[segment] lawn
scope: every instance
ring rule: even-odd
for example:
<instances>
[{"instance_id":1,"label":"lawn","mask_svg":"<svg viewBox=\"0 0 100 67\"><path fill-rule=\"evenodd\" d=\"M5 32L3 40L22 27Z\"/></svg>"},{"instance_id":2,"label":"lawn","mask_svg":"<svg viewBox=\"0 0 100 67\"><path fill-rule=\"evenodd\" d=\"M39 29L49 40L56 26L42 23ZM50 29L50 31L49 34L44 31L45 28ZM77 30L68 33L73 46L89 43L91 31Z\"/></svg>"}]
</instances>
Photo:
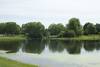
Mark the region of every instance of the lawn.
<instances>
[{"instance_id":1,"label":"lawn","mask_svg":"<svg viewBox=\"0 0 100 67\"><path fill-rule=\"evenodd\" d=\"M100 40L100 35L81 35L83 36L76 37L66 38L68 37L64 38L49 38L52 40Z\"/></svg>"},{"instance_id":2,"label":"lawn","mask_svg":"<svg viewBox=\"0 0 100 67\"><path fill-rule=\"evenodd\" d=\"M17 35L13 36L0 36L0 41L19 41L17 40L21 41L19 40L25 40L27 38L23 35Z\"/></svg>"},{"instance_id":3,"label":"lawn","mask_svg":"<svg viewBox=\"0 0 100 67\"><path fill-rule=\"evenodd\" d=\"M35 65L26 64L14 61L4 58L0 57L0 67L39 67Z\"/></svg>"}]
</instances>

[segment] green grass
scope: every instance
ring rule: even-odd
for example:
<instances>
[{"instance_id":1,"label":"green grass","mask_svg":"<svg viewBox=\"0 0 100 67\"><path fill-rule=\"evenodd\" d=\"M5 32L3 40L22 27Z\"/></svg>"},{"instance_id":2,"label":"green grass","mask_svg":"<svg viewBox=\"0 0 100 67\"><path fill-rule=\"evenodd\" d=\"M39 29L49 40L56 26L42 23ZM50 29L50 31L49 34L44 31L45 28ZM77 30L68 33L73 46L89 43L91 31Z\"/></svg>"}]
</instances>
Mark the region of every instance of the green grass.
<instances>
[{"instance_id":1,"label":"green grass","mask_svg":"<svg viewBox=\"0 0 100 67\"><path fill-rule=\"evenodd\" d=\"M51 40L100 40L100 35L81 35L83 36L69 38L51 38Z\"/></svg>"},{"instance_id":2,"label":"green grass","mask_svg":"<svg viewBox=\"0 0 100 67\"><path fill-rule=\"evenodd\" d=\"M100 35L86 35L88 36L83 35L83 36L72 38L75 40L100 40Z\"/></svg>"},{"instance_id":3,"label":"green grass","mask_svg":"<svg viewBox=\"0 0 100 67\"><path fill-rule=\"evenodd\" d=\"M21 41L19 40L25 40L27 38L23 35L17 35L13 36L0 36L0 41L19 41L17 40Z\"/></svg>"},{"instance_id":4,"label":"green grass","mask_svg":"<svg viewBox=\"0 0 100 67\"><path fill-rule=\"evenodd\" d=\"M83 36L69 38L60 38L52 37L49 39L56 40L100 40L100 35L81 35ZM21 41L19 40L25 40L26 38L26 36L22 35L17 35L15 36L0 36L0 41L19 41L17 40Z\"/></svg>"},{"instance_id":5,"label":"green grass","mask_svg":"<svg viewBox=\"0 0 100 67\"><path fill-rule=\"evenodd\" d=\"M0 67L39 67L35 65L33 65L21 63L14 61L4 58L0 57Z\"/></svg>"}]
</instances>

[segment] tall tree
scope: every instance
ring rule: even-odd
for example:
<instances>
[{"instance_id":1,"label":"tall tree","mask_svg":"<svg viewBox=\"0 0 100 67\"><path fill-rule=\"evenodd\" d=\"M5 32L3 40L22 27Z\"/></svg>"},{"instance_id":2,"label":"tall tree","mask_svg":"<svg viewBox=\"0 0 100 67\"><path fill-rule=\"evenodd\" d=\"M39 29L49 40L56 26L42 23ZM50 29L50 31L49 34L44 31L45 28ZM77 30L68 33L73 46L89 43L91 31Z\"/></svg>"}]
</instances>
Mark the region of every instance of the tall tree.
<instances>
[{"instance_id":1,"label":"tall tree","mask_svg":"<svg viewBox=\"0 0 100 67\"><path fill-rule=\"evenodd\" d=\"M16 34L20 33L20 26L15 23L17 22L6 22L5 25L5 29L4 29L6 34Z\"/></svg>"},{"instance_id":2,"label":"tall tree","mask_svg":"<svg viewBox=\"0 0 100 67\"><path fill-rule=\"evenodd\" d=\"M96 29L99 34L100 32L100 24L96 24L95 27L96 25Z\"/></svg>"},{"instance_id":3,"label":"tall tree","mask_svg":"<svg viewBox=\"0 0 100 67\"><path fill-rule=\"evenodd\" d=\"M62 33L60 32L65 30L65 29L64 25L60 23L58 24L51 24L48 28L48 32L49 30L50 35L58 35L60 33Z\"/></svg>"},{"instance_id":4,"label":"tall tree","mask_svg":"<svg viewBox=\"0 0 100 67\"><path fill-rule=\"evenodd\" d=\"M5 23L0 23L0 34L5 34Z\"/></svg>"},{"instance_id":5,"label":"tall tree","mask_svg":"<svg viewBox=\"0 0 100 67\"><path fill-rule=\"evenodd\" d=\"M75 18L71 18L69 21L69 23L67 25L67 29L69 30L73 30L75 32L76 36L78 36L82 34L82 27L80 23L79 19Z\"/></svg>"},{"instance_id":6,"label":"tall tree","mask_svg":"<svg viewBox=\"0 0 100 67\"><path fill-rule=\"evenodd\" d=\"M30 22L22 25L22 30L24 33L25 34L29 37L32 38L42 38L45 30L44 24L43 26L40 22Z\"/></svg>"},{"instance_id":7,"label":"tall tree","mask_svg":"<svg viewBox=\"0 0 100 67\"><path fill-rule=\"evenodd\" d=\"M95 25L91 24L93 23L88 22L84 25L83 30L84 28L84 34L88 35L89 34L96 34L97 32Z\"/></svg>"}]
</instances>

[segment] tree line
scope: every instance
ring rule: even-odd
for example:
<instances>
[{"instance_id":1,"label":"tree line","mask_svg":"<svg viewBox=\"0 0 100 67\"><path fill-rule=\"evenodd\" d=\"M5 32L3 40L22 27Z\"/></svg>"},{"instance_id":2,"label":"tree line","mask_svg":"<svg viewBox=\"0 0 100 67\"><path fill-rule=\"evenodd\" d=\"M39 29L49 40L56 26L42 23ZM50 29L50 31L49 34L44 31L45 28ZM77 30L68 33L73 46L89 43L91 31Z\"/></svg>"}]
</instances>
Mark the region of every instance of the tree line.
<instances>
[{"instance_id":1,"label":"tree line","mask_svg":"<svg viewBox=\"0 0 100 67\"><path fill-rule=\"evenodd\" d=\"M64 25L60 23L56 24L50 24L48 28L44 28L46 27L40 22L29 22L25 24L22 24L22 26L20 26L17 24L15 23L17 22L10 22L0 23L0 34L5 35L12 35L23 34L29 37L34 38L40 38L52 36L57 37L74 37L83 35L87 35L100 34L100 24L96 24L94 25L93 23L89 22L87 22L82 26L79 19L77 18L71 18L70 20L69 18L68 25L67 23L64 27Z\"/></svg>"},{"instance_id":2,"label":"tree line","mask_svg":"<svg viewBox=\"0 0 100 67\"><path fill-rule=\"evenodd\" d=\"M7 35L12 35L19 34L21 31L21 27L17 24L15 23L17 22L7 22L5 23L0 23L0 34Z\"/></svg>"}]
</instances>

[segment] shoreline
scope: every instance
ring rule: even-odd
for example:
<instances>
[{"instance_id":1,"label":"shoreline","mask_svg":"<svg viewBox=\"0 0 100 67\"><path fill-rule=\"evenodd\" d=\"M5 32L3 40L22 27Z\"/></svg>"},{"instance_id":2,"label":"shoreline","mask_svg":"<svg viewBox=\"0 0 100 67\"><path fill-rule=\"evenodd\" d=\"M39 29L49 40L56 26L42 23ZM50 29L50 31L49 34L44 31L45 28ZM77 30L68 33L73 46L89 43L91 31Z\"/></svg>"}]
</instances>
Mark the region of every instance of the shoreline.
<instances>
[{"instance_id":1,"label":"shoreline","mask_svg":"<svg viewBox=\"0 0 100 67\"><path fill-rule=\"evenodd\" d=\"M95 40L100 40L100 35L81 35L83 36L73 37L69 37L71 38L65 37L51 37L43 39L45 40L49 40L47 39L52 40L75 40L79 41L92 40L90 41ZM14 36L0 36L0 41L16 41L27 40L27 37L23 35L16 35ZM32 38L35 39L37 38Z\"/></svg>"},{"instance_id":2,"label":"shoreline","mask_svg":"<svg viewBox=\"0 0 100 67\"><path fill-rule=\"evenodd\" d=\"M100 35L89 35L85 36L87 35L81 35L83 36L75 37L67 38L63 37L61 38L48 38L51 40L71 40L84 41L88 40L91 41L96 40L100 41Z\"/></svg>"},{"instance_id":3,"label":"shoreline","mask_svg":"<svg viewBox=\"0 0 100 67\"><path fill-rule=\"evenodd\" d=\"M13 66L17 67L15 66L22 67L37 67L39 66L35 65L23 63L13 60L3 57L0 56L0 67L2 66L3 67L15 67Z\"/></svg>"}]
</instances>

